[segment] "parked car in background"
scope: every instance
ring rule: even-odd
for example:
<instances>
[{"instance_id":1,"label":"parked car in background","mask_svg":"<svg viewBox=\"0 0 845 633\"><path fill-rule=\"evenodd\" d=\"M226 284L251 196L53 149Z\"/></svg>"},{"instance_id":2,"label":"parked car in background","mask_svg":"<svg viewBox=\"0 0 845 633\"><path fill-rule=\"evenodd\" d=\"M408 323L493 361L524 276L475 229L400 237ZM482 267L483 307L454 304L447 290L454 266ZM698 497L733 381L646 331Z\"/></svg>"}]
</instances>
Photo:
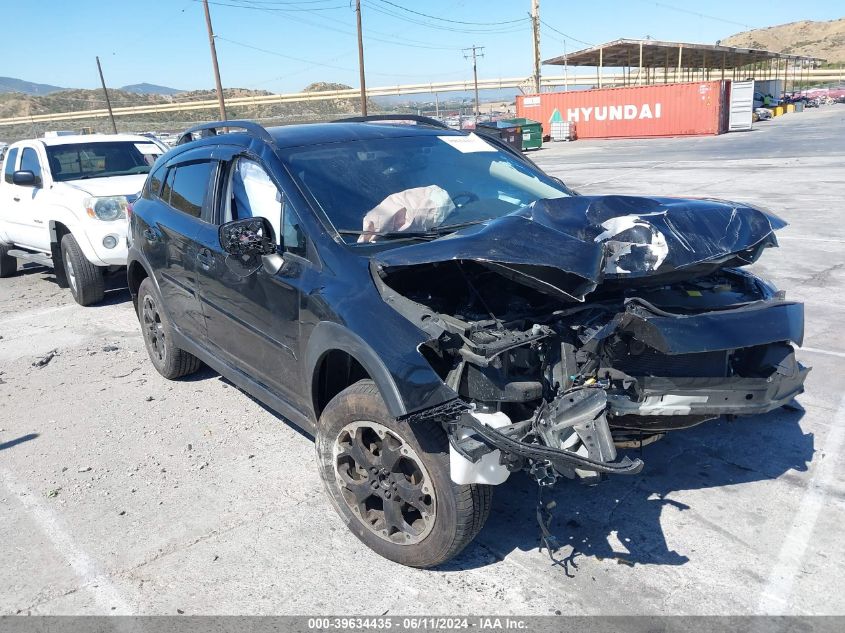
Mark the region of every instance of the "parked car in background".
<instances>
[{"instance_id":1,"label":"parked car in background","mask_svg":"<svg viewBox=\"0 0 845 633\"><path fill-rule=\"evenodd\" d=\"M133 135L79 135L57 134L48 137L21 141L12 144L8 149L0 185L0 277L8 277L16 273L19 260L34 262L53 268L59 281L67 284L75 300L83 306L100 302L104 294L104 274L126 265L126 208L137 196L155 159L167 150L163 145L145 137Z\"/></svg>"},{"instance_id":2,"label":"parked car in background","mask_svg":"<svg viewBox=\"0 0 845 633\"><path fill-rule=\"evenodd\" d=\"M383 556L409 566L431 567L449 560L477 535L489 513L492 487L523 470L543 489L564 478L594 483L606 475L636 475L644 462L616 453L720 416L764 413L791 402L802 390L808 370L797 362L793 348L803 338L803 308L743 268L777 243L774 233L784 222L750 205L711 199L578 195L500 140L450 130L437 121L417 117L417 125L398 125L382 118L266 129L244 120L193 127L153 168L130 218L128 282L152 365L168 379L196 372L202 362L315 436L320 473L334 507L356 537Z\"/></svg>"}]
</instances>

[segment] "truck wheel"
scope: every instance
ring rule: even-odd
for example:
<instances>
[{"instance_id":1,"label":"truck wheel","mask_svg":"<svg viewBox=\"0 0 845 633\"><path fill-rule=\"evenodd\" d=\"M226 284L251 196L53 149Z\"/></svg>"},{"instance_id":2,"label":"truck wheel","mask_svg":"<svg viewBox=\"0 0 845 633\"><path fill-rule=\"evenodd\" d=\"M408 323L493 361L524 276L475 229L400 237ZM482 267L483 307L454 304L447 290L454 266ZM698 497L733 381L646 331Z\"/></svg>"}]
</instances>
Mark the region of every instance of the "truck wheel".
<instances>
[{"instance_id":1,"label":"truck wheel","mask_svg":"<svg viewBox=\"0 0 845 633\"><path fill-rule=\"evenodd\" d=\"M485 485L457 485L450 478L448 438L438 423L432 422L412 427L406 422L396 420L389 414L376 386L371 380L361 380L340 393L328 404L320 417L316 438L316 448L322 480L336 511L360 540L380 555L404 565L421 568L435 567L454 557L478 534L489 514L492 488Z\"/></svg>"},{"instance_id":2,"label":"truck wheel","mask_svg":"<svg viewBox=\"0 0 845 633\"><path fill-rule=\"evenodd\" d=\"M149 278L145 278L140 285L138 292L138 302L137 307L138 315L146 348L151 361L158 372L167 379L176 379L196 372L201 367L201 361L197 358L174 344L170 324L154 284Z\"/></svg>"},{"instance_id":3,"label":"truck wheel","mask_svg":"<svg viewBox=\"0 0 845 633\"><path fill-rule=\"evenodd\" d=\"M88 306L102 301L104 294L104 283L103 272L101 268L93 264L86 258L72 234L67 233L61 240L61 248L62 260L69 288L75 300L82 306Z\"/></svg>"},{"instance_id":4,"label":"truck wheel","mask_svg":"<svg viewBox=\"0 0 845 633\"><path fill-rule=\"evenodd\" d=\"M7 254L7 253L12 247L4 245L0 245L0 278L5 278L10 277L17 272L17 259L14 257Z\"/></svg>"}]
</instances>

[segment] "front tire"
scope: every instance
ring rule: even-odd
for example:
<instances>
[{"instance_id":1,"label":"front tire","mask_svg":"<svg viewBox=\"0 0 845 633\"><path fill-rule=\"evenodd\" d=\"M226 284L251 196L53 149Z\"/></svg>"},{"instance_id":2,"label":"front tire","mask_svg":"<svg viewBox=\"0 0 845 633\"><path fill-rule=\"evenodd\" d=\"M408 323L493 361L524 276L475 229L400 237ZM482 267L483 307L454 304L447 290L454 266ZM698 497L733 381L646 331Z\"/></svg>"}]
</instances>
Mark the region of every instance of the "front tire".
<instances>
[{"instance_id":1,"label":"front tire","mask_svg":"<svg viewBox=\"0 0 845 633\"><path fill-rule=\"evenodd\" d=\"M73 297L81 306L88 306L101 302L104 296L105 286L102 268L91 263L85 256L72 234L67 233L61 240L61 254L66 278Z\"/></svg>"},{"instance_id":2,"label":"front tire","mask_svg":"<svg viewBox=\"0 0 845 633\"><path fill-rule=\"evenodd\" d=\"M18 265L17 260L15 257L8 255L8 251L12 248L9 246L0 244L0 278L5 278L10 277L16 274Z\"/></svg>"},{"instance_id":3,"label":"front tire","mask_svg":"<svg viewBox=\"0 0 845 633\"><path fill-rule=\"evenodd\" d=\"M163 308L162 301L153 283L149 278L145 278L139 286L137 309L139 319L146 348L151 361L158 372L164 377L171 380L195 373L201 366L201 361L196 357L175 345L173 341L173 332L168 318Z\"/></svg>"},{"instance_id":4,"label":"front tire","mask_svg":"<svg viewBox=\"0 0 845 633\"><path fill-rule=\"evenodd\" d=\"M437 422L426 422L413 427L404 421L397 421L391 415L372 380L362 380L344 390L328 404L320 417L316 446L322 480L336 510L353 533L365 544L379 554L400 564L421 568L435 567L457 555L480 531L489 514L491 499L491 486L454 484L450 478L448 442L445 432Z\"/></svg>"}]
</instances>

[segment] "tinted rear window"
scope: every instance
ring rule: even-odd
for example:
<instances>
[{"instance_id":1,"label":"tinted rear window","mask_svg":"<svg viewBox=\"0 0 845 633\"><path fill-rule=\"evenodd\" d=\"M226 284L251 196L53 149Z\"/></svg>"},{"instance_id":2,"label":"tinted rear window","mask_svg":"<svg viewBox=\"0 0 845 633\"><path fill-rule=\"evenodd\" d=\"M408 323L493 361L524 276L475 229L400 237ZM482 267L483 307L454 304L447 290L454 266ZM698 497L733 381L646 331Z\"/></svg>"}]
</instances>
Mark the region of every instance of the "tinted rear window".
<instances>
[{"instance_id":1,"label":"tinted rear window","mask_svg":"<svg viewBox=\"0 0 845 633\"><path fill-rule=\"evenodd\" d=\"M166 165L161 165L151 174L149 178L147 191L149 195L158 197L161 191L166 169Z\"/></svg>"},{"instance_id":2,"label":"tinted rear window","mask_svg":"<svg viewBox=\"0 0 845 633\"><path fill-rule=\"evenodd\" d=\"M200 218L210 177L213 171L214 165L210 162L198 162L179 165L176 168L168 203L174 208L194 217Z\"/></svg>"}]
</instances>

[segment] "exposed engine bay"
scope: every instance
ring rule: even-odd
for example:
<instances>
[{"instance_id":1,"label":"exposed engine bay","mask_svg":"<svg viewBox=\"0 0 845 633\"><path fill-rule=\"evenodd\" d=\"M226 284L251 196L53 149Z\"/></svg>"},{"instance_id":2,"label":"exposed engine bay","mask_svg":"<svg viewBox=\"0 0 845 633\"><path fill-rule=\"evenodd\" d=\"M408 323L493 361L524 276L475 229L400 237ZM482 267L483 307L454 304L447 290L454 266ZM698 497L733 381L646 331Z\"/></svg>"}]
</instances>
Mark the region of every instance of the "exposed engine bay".
<instances>
[{"instance_id":1,"label":"exposed engine bay","mask_svg":"<svg viewBox=\"0 0 845 633\"><path fill-rule=\"evenodd\" d=\"M591 217L599 200L606 210L608 199L575 198L539 202L522 218L532 221L532 243L506 245L494 224L463 236L390 251L371 266L383 298L431 337L418 349L458 399L435 410L413 414L445 423L452 446L452 478L458 483L501 483L514 470L528 470L542 486L564 477L594 482L606 474L635 474L644 467L641 459L617 458L617 449L639 447L660 439L668 431L687 428L722 415L747 415L767 412L791 402L801 392L808 370L795 359L793 344L801 345L803 334L803 305L788 300L768 284L738 267L754 261L765 247L777 245L772 232L784 224L758 210L713 202L689 213L700 201L690 201L680 214L664 204L645 215ZM592 221L575 230L555 219L577 207ZM564 234L545 246L538 226ZM641 199L613 197L628 205ZM691 233L691 218L699 230Z\"/></svg>"}]
</instances>

